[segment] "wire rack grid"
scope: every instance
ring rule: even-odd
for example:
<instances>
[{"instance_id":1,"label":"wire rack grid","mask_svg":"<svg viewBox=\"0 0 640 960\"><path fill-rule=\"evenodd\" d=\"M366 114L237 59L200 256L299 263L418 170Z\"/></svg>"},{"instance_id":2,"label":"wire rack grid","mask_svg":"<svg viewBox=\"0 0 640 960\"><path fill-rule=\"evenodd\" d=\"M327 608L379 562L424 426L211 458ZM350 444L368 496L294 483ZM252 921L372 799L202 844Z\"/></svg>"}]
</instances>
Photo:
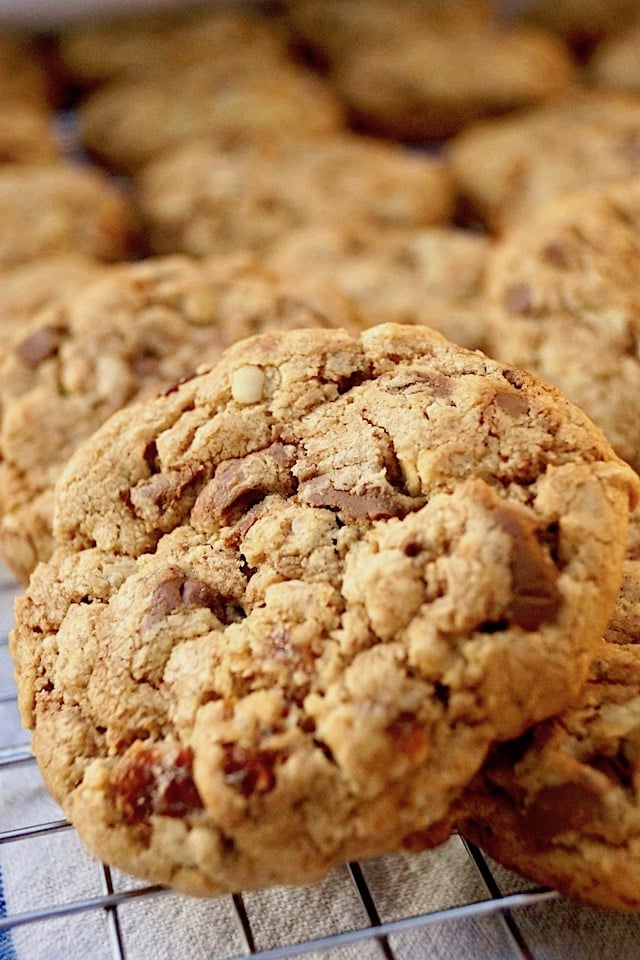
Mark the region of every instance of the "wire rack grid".
<instances>
[{"instance_id":1,"label":"wire rack grid","mask_svg":"<svg viewBox=\"0 0 640 960\"><path fill-rule=\"evenodd\" d=\"M20 729L7 640L12 621L13 598L19 590L8 573L0 569L0 960L175 960L232 960L249 957L266 960L300 957L342 960L435 960L439 958L495 958L499 960L629 960L640 956L640 918L595 911L561 899L554 891L537 889L485 858L476 847L457 835L440 848L418 855L395 855L337 868L322 882L311 887L260 891L209 900L195 899L140 882L93 860L84 852L76 834L47 793L30 751L27 732Z\"/></svg>"}]
</instances>

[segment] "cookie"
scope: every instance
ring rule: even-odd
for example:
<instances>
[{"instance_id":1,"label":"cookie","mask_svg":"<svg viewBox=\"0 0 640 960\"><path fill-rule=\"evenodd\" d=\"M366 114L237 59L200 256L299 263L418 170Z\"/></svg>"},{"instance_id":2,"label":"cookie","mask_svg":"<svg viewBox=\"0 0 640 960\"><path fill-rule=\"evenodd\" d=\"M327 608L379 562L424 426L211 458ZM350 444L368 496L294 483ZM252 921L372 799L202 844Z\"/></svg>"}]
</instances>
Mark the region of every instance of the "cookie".
<instances>
[{"instance_id":1,"label":"cookie","mask_svg":"<svg viewBox=\"0 0 640 960\"><path fill-rule=\"evenodd\" d=\"M9 165L0 168L0 271L5 271L37 259L74 252L107 261L125 259L136 247L137 222L129 197L101 171L73 163L60 163L31 166Z\"/></svg>"},{"instance_id":2,"label":"cookie","mask_svg":"<svg viewBox=\"0 0 640 960\"><path fill-rule=\"evenodd\" d=\"M62 151L57 132L53 113L45 108L16 101L4 102L0 99L0 108L2 112L2 124L0 128L0 171L8 164L50 164L62 160Z\"/></svg>"},{"instance_id":3,"label":"cookie","mask_svg":"<svg viewBox=\"0 0 640 960\"><path fill-rule=\"evenodd\" d=\"M55 553L38 567L17 607L11 646L18 676L21 712L47 785L92 852L125 870L200 896L317 879L336 863L402 848L416 850L437 842L433 831L496 740L512 738L575 697L613 608L621 576L629 507L636 502L639 480L580 411L527 374L454 346L428 328L381 324L353 337L345 331L312 329L269 333L239 342L179 387L113 415L71 458L56 487Z\"/></svg>"},{"instance_id":4,"label":"cookie","mask_svg":"<svg viewBox=\"0 0 640 960\"><path fill-rule=\"evenodd\" d=\"M337 286L359 304L369 324L388 321L421 324L434 328L456 343L471 349L482 348L485 341L485 327L483 306L485 265L491 253L491 242L486 235L448 226L378 232L346 225L301 228L286 234L268 253L266 261L279 272L306 278L310 281Z\"/></svg>"},{"instance_id":5,"label":"cookie","mask_svg":"<svg viewBox=\"0 0 640 960\"><path fill-rule=\"evenodd\" d=\"M77 21L56 37L56 53L67 75L83 88L115 80L145 78L152 74L166 77L168 63L173 70L180 70L209 58L218 61L243 57L248 65L250 58L279 60L288 57L286 34L277 19L247 5L225 6L216 5L194 10L166 10L102 19L96 22Z\"/></svg>"},{"instance_id":6,"label":"cookie","mask_svg":"<svg viewBox=\"0 0 640 960\"><path fill-rule=\"evenodd\" d=\"M536 0L523 6L520 19L540 25L555 32L564 38L577 53L589 52L598 43L621 30L640 16L640 3L636 0L563 0L562 4L555 0Z\"/></svg>"},{"instance_id":7,"label":"cookie","mask_svg":"<svg viewBox=\"0 0 640 960\"><path fill-rule=\"evenodd\" d=\"M401 146L348 134L254 149L224 150L213 144L201 142L190 144L148 166L135 181L136 196L151 249L159 254L180 251L196 255L246 249L262 254L293 229L308 225L358 223L373 230L427 226L445 222L453 212L454 196L451 174L444 159L411 152Z\"/></svg>"},{"instance_id":8,"label":"cookie","mask_svg":"<svg viewBox=\"0 0 640 960\"><path fill-rule=\"evenodd\" d=\"M79 104L77 114L80 139L90 155L113 170L132 173L168 151L186 142L201 138L211 138L225 143L254 142L302 138L339 131L344 125L343 109L324 81L309 70L289 62L255 57L250 60L208 60L166 75L160 81L154 74L150 78L109 84L91 94Z\"/></svg>"},{"instance_id":9,"label":"cookie","mask_svg":"<svg viewBox=\"0 0 640 960\"><path fill-rule=\"evenodd\" d=\"M75 447L111 414L134 399L166 388L193 371L207 356L214 356L237 338L271 328L297 326L358 325L357 309L336 292L309 290L301 282L283 281L245 257L194 262L185 257L161 258L103 268L104 275L32 317L5 347L0 363L0 551L19 580L25 583L36 561L47 557L51 549L52 486Z\"/></svg>"},{"instance_id":10,"label":"cookie","mask_svg":"<svg viewBox=\"0 0 640 960\"><path fill-rule=\"evenodd\" d=\"M350 120L360 130L405 141L427 141L452 136L474 120L541 103L567 90L574 79L574 66L564 45L552 35L534 28L508 27L491 19L452 21L442 25L426 17L416 30L409 21L403 32L374 45L358 43L349 54L332 66L329 76L334 90L347 107Z\"/></svg>"},{"instance_id":11,"label":"cookie","mask_svg":"<svg viewBox=\"0 0 640 960\"><path fill-rule=\"evenodd\" d=\"M615 34L597 46L588 62L587 69L588 80L596 85L640 93L640 24L635 24L620 33Z\"/></svg>"},{"instance_id":12,"label":"cookie","mask_svg":"<svg viewBox=\"0 0 640 960\"><path fill-rule=\"evenodd\" d=\"M0 35L0 109L2 117L0 128L0 165L15 163L45 163L60 160L61 152L56 135L55 117L51 102L53 95L52 85L34 46L16 37Z\"/></svg>"},{"instance_id":13,"label":"cookie","mask_svg":"<svg viewBox=\"0 0 640 960\"><path fill-rule=\"evenodd\" d=\"M384 0L287 0L283 5L283 18L291 34L292 42L313 62L329 70L345 60L360 46L371 48L385 45L390 42L394 46L416 33L422 32L430 25L439 31L462 24L475 26L488 20L492 14L491 0L441 0L437 3L425 4L424 0L407 0L401 5Z\"/></svg>"},{"instance_id":14,"label":"cookie","mask_svg":"<svg viewBox=\"0 0 640 960\"><path fill-rule=\"evenodd\" d=\"M34 42L16 35L0 34L0 100L3 106L18 102L23 107L36 107L41 108L52 103L54 92L51 78L43 60Z\"/></svg>"},{"instance_id":15,"label":"cookie","mask_svg":"<svg viewBox=\"0 0 640 960\"><path fill-rule=\"evenodd\" d=\"M525 219L545 200L580 186L629 177L640 172L640 97L629 93L590 89L506 117L482 121L472 125L451 141L448 155L461 195L493 231L500 232L517 221Z\"/></svg>"},{"instance_id":16,"label":"cookie","mask_svg":"<svg viewBox=\"0 0 640 960\"><path fill-rule=\"evenodd\" d=\"M629 545L622 583L614 614L599 645L586 685L575 702L558 716L539 724L518 740L496 749L485 769L465 794L460 829L499 861L542 884L597 907L640 912L640 724L640 552ZM640 518L636 513L633 522L636 542Z\"/></svg>"},{"instance_id":17,"label":"cookie","mask_svg":"<svg viewBox=\"0 0 640 960\"><path fill-rule=\"evenodd\" d=\"M30 318L41 309L63 300L85 284L97 278L104 268L102 262L77 254L70 253L33 260L0 274L0 347L4 347L21 334L22 329Z\"/></svg>"},{"instance_id":18,"label":"cookie","mask_svg":"<svg viewBox=\"0 0 640 960\"><path fill-rule=\"evenodd\" d=\"M557 386L602 428L619 454L640 471L640 320L637 291L640 272L640 175L619 183L576 191L542 206L517 227L509 230L495 248L486 270L487 349L492 355L528 369Z\"/></svg>"}]
</instances>

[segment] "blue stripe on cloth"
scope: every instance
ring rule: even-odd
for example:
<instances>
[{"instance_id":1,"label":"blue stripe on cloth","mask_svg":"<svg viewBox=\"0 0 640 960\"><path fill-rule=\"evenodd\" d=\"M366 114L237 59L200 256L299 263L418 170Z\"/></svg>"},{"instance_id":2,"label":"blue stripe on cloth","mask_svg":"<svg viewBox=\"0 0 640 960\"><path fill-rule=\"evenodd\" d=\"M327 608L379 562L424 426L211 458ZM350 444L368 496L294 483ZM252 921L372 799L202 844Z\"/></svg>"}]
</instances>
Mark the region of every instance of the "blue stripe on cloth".
<instances>
[{"instance_id":1,"label":"blue stripe on cloth","mask_svg":"<svg viewBox=\"0 0 640 960\"><path fill-rule=\"evenodd\" d=\"M9 930L0 930L0 960L17 960L10 932ZM6 905L2 882L2 875L0 871L0 917L6 917Z\"/></svg>"}]
</instances>

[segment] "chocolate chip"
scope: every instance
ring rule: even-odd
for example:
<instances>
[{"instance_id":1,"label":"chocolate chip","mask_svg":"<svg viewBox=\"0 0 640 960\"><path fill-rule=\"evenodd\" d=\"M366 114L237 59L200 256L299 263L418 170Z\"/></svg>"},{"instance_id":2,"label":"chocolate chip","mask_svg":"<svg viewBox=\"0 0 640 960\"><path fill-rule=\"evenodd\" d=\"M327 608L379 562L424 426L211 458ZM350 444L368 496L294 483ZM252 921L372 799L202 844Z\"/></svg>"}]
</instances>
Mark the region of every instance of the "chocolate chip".
<instances>
[{"instance_id":1,"label":"chocolate chip","mask_svg":"<svg viewBox=\"0 0 640 960\"><path fill-rule=\"evenodd\" d=\"M399 375L394 376L384 383L384 390L391 394L410 394L427 392L435 398L447 398L452 394L454 387L454 382L452 378L444 374L427 372L410 369Z\"/></svg>"},{"instance_id":2,"label":"chocolate chip","mask_svg":"<svg viewBox=\"0 0 640 960\"><path fill-rule=\"evenodd\" d=\"M228 460L219 464L213 478L201 492L194 506L196 518L204 513L211 512L217 516L225 517L234 509L245 510L264 499L270 493L279 493L286 497L293 492L296 483L290 470L295 460L295 448L278 443L274 443L263 450L249 454L245 457Z\"/></svg>"},{"instance_id":3,"label":"chocolate chip","mask_svg":"<svg viewBox=\"0 0 640 960\"><path fill-rule=\"evenodd\" d=\"M526 398L515 391L502 390L497 389L494 396L494 402L501 410L509 416L514 418L521 415L527 415L529 410L529 404Z\"/></svg>"},{"instance_id":4,"label":"chocolate chip","mask_svg":"<svg viewBox=\"0 0 640 960\"><path fill-rule=\"evenodd\" d=\"M527 283L521 282L509 286L505 293L505 304L509 313L519 315L529 315L532 311L533 305L530 286Z\"/></svg>"},{"instance_id":5,"label":"chocolate chip","mask_svg":"<svg viewBox=\"0 0 640 960\"><path fill-rule=\"evenodd\" d=\"M539 844L545 846L552 842L554 838L568 831L583 830L588 824L598 820L601 816L603 799L605 792L603 784L588 775L580 779L542 788L522 815L523 827L527 835Z\"/></svg>"},{"instance_id":6,"label":"chocolate chip","mask_svg":"<svg viewBox=\"0 0 640 960\"><path fill-rule=\"evenodd\" d=\"M28 366L34 368L47 359L57 354L65 332L64 328L57 326L43 326L18 344L16 350L21 360Z\"/></svg>"},{"instance_id":7,"label":"chocolate chip","mask_svg":"<svg viewBox=\"0 0 640 960\"><path fill-rule=\"evenodd\" d=\"M556 616L560 605L560 599L557 589L558 572L547 552L537 539L535 525L525 517L505 505L495 508L494 519L511 539L511 552L510 561L512 581L512 599L504 614L509 620L529 631L537 630L542 624L551 620Z\"/></svg>"},{"instance_id":8,"label":"chocolate chip","mask_svg":"<svg viewBox=\"0 0 640 960\"><path fill-rule=\"evenodd\" d=\"M383 490L373 491L363 494L357 494L335 488L327 477L316 477L302 483L299 490L300 498L309 505L315 507L326 507L339 510L343 517L350 520L390 518L403 515L405 510L401 502L391 493Z\"/></svg>"},{"instance_id":9,"label":"chocolate chip","mask_svg":"<svg viewBox=\"0 0 640 960\"><path fill-rule=\"evenodd\" d=\"M548 263L559 268L566 269L569 265L569 260L566 249L562 244L553 242L544 246L541 251L542 259Z\"/></svg>"},{"instance_id":10,"label":"chocolate chip","mask_svg":"<svg viewBox=\"0 0 640 960\"><path fill-rule=\"evenodd\" d=\"M150 630L176 610L197 606L208 608L224 626L243 618L244 613L236 603L234 598L215 590L212 586L198 579L188 577L185 573L177 568L169 568L164 578L155 587L151 595L146 612L141 622L141 632Z\"/></svg>"}]
</instances>

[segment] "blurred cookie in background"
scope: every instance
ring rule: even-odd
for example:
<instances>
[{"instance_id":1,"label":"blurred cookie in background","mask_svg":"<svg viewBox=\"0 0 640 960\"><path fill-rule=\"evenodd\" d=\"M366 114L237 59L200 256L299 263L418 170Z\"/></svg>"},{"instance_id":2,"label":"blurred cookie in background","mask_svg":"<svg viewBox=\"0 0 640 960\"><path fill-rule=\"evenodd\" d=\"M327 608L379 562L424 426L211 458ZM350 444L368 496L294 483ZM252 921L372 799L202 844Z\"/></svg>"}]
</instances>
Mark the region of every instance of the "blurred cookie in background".
<instances>
[{"instance_id":1,"label":"blurred cookie in background","mask_svg":"<svg viewBox=\"0 0 640 960\"><path fill-rule=\"evenodd\" d=\"M14 339L29 319L41 309L68 297L89 281L96 279L105 267L104 263L79 253L64 253L59 255L46 256L15 267L8 271L0 272L0 347Z\"/></svg>"},{"instance_id":2,"label":"blurred cookie in background","mask_svg":"<svg viewBox=\"0 0 640 960\"><path fill-rule=\"evenodd\" d=\"M423 141L449 136L477 117L498 114L543 101L565 90L574 80L574 63L562 40L541 28L510 24L498 19L490 3L432 2L414 2L399 5L388 0L334 2L325 3L318 0L292 0L286 5L294 36L321 64L333 89L345 104L351 123L364 131L405 141Z\"/></svg>"},{"instance_id":3,"label":"blurred cookie in background","mask_svg":"<svg viewBox=\"0 0 640 960\"><path fill-rule=\"evenodd\" d=\"M125 259L137 249L139 240L136 215L127 193L101 170L71 162L61 162L37 166L9 165L0 168L0 272L40 258L71 252L81 253L99 260L114 261Z\"/></svg>"},{"instance_id":4,"label":"blurred cookie in background","mask_svg":"<svg viewBox=\"0 0 640 960\"><path fill-rule=\"evenodd\" d=\"M138 397L153 395L191 374L202 361L215 360L220 351L239 338L272 329L337 326L357 330L361 326L357 307L334 289L320 290L276 275L243 256L196 261L179 256L104 267L104 275L74 291L73 295L37 312L5 347L0 359L0 552L19 580L25 583L38 560L46 558L51 550L52 487L74 448L114 412Z\"/></svg>"},{"instance_id":5,"label":"blurred cookie in background","mask_svg":"<svg viewBox=\"0 0 640 960\"><path fill-rule=\"evenodd\" d=\"M537 107L471 125L450 141L447 154L462 199L490 230L499 233L512 224L529 216L546 200L580 186L627 178L640 172L640 94L592 89L583 89Z\"/></svg>"},{"instance_id":6,"label":"blurred cookie in background","mask_svg":"<svg viewBox=\"0 0 640 960\"><path fill-rule=\"evenodd\" d=\"M640 17L640 3L636 0L532 0L521 5L520 15L523 20L543 26L563 37L573 50L579 55L588 55L597 43L621 30Z\"/></svg>"},{"instance_id":7,"label":"blurred cookie in background","mask_svg":"<svg viewBox=\"0 0 640 960\"><path fill-rule=\"evenodd\" d=\"M585 188L554 200L530 213L524 222L508 231L496 246L486 269L486 311L489 351L493 356L527 369L560 388L564 394L580 406L605 433L619 455L640 471L640 175L622 182Z\"/></svg>"},{"instance_id":8,"label":"blurred cookie in background","mask_svg":"<svg viewBox=\"0 0 640 960\"><path fill-rule=\"evenodd\" d=\"M614 34L597 46L587 64L587 76L592 83L599 86L632 91L640 94L640 22L620 32Z\"/></svg>"},{"instance_id":9,"label":"blurred cookie in background","mask_svg":"<svg viewBox=\"0 0 640 960\"><path fill-rule=\"evenodd\" d=\"M455 199L451 174L447 162L441 157L410 151L403 146L348 134L271 144L262 148L224 149L212 142L192 142L149 165L134 181L134 192L151 249L157 253L180 251L198 256L247 248L263 255L272 245L298 227L332 224L360 224L373 230L418 227L446 222L453 213Z\"/></svg>"},{"instance_id":10,"label":"blurred cookie in background","mask_svg":"<svg viewBox=\"0 0 640 960\"><path fill-rule=\"evenodd\" d=\"M287 57L288 36L278 19L263 12L260 8L246 4L212 4L194 9L175 7L143 13L77 20L56 35L56 54L66 74L80 89L117 80L147 80L153 74L160 80L172 72L207 62L221 63L243 59L248 66L250 59L276 63Z\"/></svg>"},{"instance_id":11,"label":"blurred cookie in background","mask_svg":"<svg viewBox=\"0 0 640 960\"><path fill-rule=\"evenodd\" d=\"M487 235L447 226L389 230L366 229L348 222L341 225L301 228L286 234L273 247L266 258L267 263L283 274L301 277L322 284L334 284L359 304L369 324L389 321L420 324L434 328L454 342L471 349L485 347L486 335L483 301L485 268L492 244Z\"/></svg>"}]
</instances>

